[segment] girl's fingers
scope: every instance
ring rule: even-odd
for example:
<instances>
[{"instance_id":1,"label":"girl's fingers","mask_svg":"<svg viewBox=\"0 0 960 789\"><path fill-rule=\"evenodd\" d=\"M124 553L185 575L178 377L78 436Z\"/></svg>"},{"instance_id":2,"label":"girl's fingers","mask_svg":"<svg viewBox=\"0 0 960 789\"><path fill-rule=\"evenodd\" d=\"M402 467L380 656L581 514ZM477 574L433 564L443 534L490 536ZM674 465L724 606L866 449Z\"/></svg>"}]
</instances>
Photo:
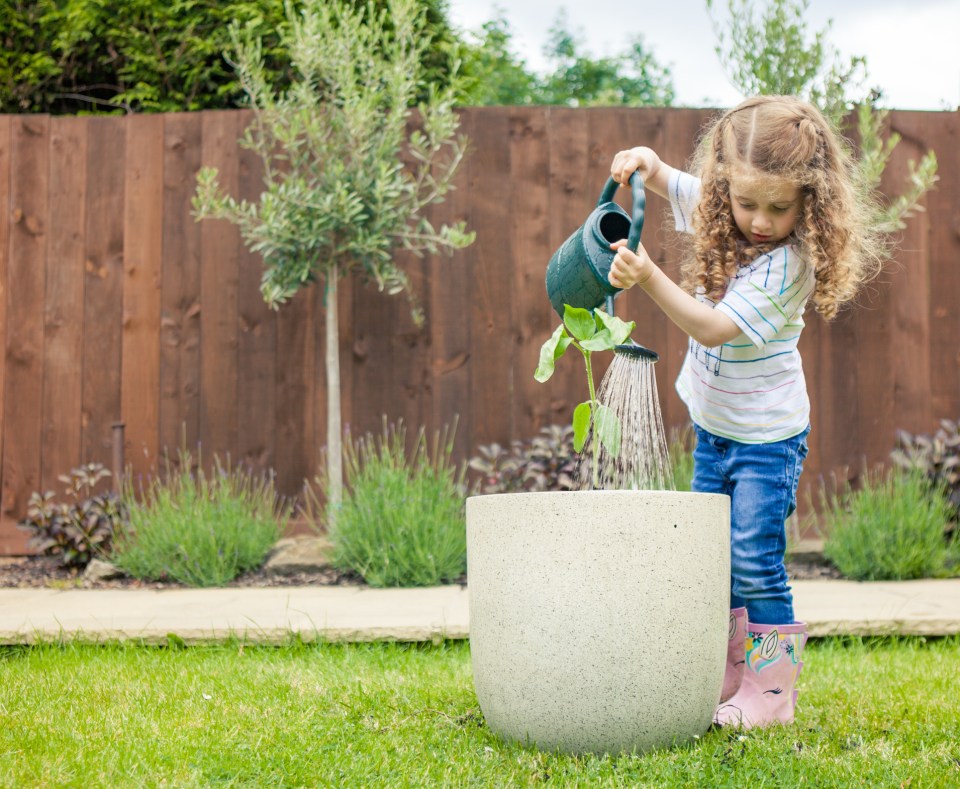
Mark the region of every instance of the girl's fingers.
<instances>
[{"instance_id":1,"label":"girl's fingers","mask_svg":"<svg viewBox=\"0 0 960 789\"><path fill-rule=\"evenodd\" d=\"M631 175L637 170L641 163L639 159L630 155L629 152L620 152L615 156L611 166L611 175L616 182L623 184L628 183Z\"/></svg>"}]
</instances>

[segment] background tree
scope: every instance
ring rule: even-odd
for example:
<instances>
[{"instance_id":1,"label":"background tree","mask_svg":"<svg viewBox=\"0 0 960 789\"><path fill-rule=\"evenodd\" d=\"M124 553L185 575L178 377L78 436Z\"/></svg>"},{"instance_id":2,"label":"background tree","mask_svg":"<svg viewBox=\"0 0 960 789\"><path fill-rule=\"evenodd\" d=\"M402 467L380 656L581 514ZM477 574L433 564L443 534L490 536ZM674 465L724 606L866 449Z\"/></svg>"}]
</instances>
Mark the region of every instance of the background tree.
<instances>
[{"instance_id":1,"label":"background tree","mask_svg":"<svg viewBox=\"0 0 960 789\"><path fill-rule=\"evenodd\" d=\"M538 77L527 66L526 62L515 54L512 48L513 33L503 12L499 11L498 16L482 25L480 31L464 34L456 51L462 62L463 81L461 87L461 102L470 105L518 105L538 103L539 95Z\"/></svg>"},{"instance_id":2,"label":"background tree","mask_svg":"<svg viewBox=\"0 0 960 789\"><path fill-rule=\"evenodd\" d=\"M645 49L641 36L634 36L627 49L613 56L596 58L584 53L582 40L569 30L565 14L561 11L551 29L545 52L550 68L542 81L541 94L544 104L565 104L575 106L670 106L673 102L675 94L669 69L659 64L650 52Z\"/></svg>"},{"instance_id":3,"label":"background tree","mask_svg":"<svg viewBox=\"0 0 960 789\"><path fill-rule=\"evenodd\" d=\"M423 32L427 22L423 7L415 0L387 0L381 10L361 10L345 0L305 0L301 14L288 7L288 25L283 38L295 75L288 89L280 92L270 83L264 62L263 41L253 28L232 27L233 60L256 117L241 141L263 161L265 190L256 204L238 200L220 190L215 169L205 168L199 174L194 204L198 218L223 218L237 225L247 246L264 257L261 291L267 303L276 309L314 279L322 279L325 290L326 368L328 387L328 437L329 517L335 517L342 495L342 464L337 296L339 278L355 273L391 294L410 291L407 276L392 260L396 250L434 253L462 248L474 241L462 223L434 228L421 211L445 197L468 142L456 133L460 122L453 108L455 86L428 86L415 123L411 106L426 84L425 52L430 42Z\"/></svg>"},{"instance_id":4,"label":"background tree","mask_svg":"<svg viewBox=\"0 0 960 789\"><path fill-rule=\"evenodd\" d=\"M561 11L550 30L550 37L544 51L549 66L541 75L528 67L525 61L514 53L512 46L513 34L502 10L494 19L484 24L479 32L464 34L458 52L465 80L462 102L471 105L517 105L610 106L670 106L675 94L669 69L660 65L637 36L625 50L609 57L594 58L583 50L583 42L569 27L565 14Z\"/></svg>"},{"instance_id":5,"label":"background tree","mask_svg":"<svg viewBox=\"0 0 960 789\"><path fill-rule=\"evenodd\" d=\"M33 0L0 0L0 112L69 114L78 113L163 112L238 107L245 94L235 72L222 54L230 48L230 25L235 21L261 38L265 69L276 88L287 89L293 76L289 58L281 43L288 24L283 0ZM428 83L447 84L455 72L451 52L457 39L447 20L445 0L418 0L425 14L424 65ZM350 0L355 9L366 9L370 0ZM387 6L385 0L371 0L375 13ZM302 0L290 0L295 11L302 6Z\"/></svg>"},{"instance_id":6,"label":"background tree","mask_svg":"<svg viewBox=\"0 0 960 789\"><path fill-rule=\"evenodd\" d=\"M768 0L759 12L752 0L727 0L727 18L725 23L714 16L714 0L705 0L718 38L716 51L732 82L743 95L796 95L815 103L837 127L848 131L854 125L860 142L858 164L863 185L871 190L878 187L890 156L901 138L895 132L883 140L883 133L888 111L877 107L882 95L878 89L866 90L867 60L861 56L843 59L827 38L833 21L828 21L826 28L810 35L804 17L810 0ZM921 198L938 180L936 153L929 150L918 163L909 161L910 174L904 191L882 208L876 219L877 225L886 232L894 232L903 228L912 211L922 210ZM850 124L851 111L856 109L855 122Z\"/></svg>"}]
</instances>

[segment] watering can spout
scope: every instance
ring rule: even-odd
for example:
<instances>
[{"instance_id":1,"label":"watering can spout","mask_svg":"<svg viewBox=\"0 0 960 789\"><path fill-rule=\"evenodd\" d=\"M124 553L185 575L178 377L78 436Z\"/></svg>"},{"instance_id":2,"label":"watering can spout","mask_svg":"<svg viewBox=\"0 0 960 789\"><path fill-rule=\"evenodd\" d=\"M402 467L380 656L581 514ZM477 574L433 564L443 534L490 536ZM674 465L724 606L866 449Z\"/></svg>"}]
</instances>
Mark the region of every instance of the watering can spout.
<instances>
[{"instance_id":1,"label":"watering can spout","mask_svg":"<svg viewBox=\"0 0 960 789\"><path fill-rule=\"evenodd\" d=\"M628 213L613 201L618 185L611 177L607 180L596 206L583 225L575 231L551 257L546 274L547 293L554 310L563 318L565 304L590 310L605 306L608 313L614 315L613 301L621 290L609 284L608 278L614 255L609 245L626 237L628 248L635 252L638 247L643 226L645 207L645 193L642 178L635 172L630 179L632 190L632 215Z\"/></svg>"}]
</instances>

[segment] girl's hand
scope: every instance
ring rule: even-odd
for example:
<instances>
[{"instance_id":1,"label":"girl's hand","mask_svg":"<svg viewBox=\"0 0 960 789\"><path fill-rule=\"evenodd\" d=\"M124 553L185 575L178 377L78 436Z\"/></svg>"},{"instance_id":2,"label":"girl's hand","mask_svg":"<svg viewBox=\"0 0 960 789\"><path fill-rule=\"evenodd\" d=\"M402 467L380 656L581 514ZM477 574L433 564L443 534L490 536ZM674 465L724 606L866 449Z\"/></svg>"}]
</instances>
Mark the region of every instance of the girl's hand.
<instances>
[{"instance_id":1,"label":"girl's hand","mask_svg":"<svg viewBox=\"0 0 960 789\"><path fill-rule=\"evenodd\" d=\"M611 177L617 182L623 185L628 184L630 176L635 172L639 172L644 181L648 181L654 178L660 169L661 161L656 152L647 147L637 147L627 150L621 151L615 155L610 170Z\"/></svg>"},{"instance_id":2,"label":"girl's hand","mask_svg":"<svg viewBox=\"0 0 960 789\"><path fill-rule=\"evenodd\" d=\"M648 281L656 270L656 266L642 245L639 245L636 253L631 252L626 246L626 240L621 240L611 244L611 249L617 250L609 272L608 280L612 286L625 290L635 285L643 285Z\"/></svg>"}]
</instances>

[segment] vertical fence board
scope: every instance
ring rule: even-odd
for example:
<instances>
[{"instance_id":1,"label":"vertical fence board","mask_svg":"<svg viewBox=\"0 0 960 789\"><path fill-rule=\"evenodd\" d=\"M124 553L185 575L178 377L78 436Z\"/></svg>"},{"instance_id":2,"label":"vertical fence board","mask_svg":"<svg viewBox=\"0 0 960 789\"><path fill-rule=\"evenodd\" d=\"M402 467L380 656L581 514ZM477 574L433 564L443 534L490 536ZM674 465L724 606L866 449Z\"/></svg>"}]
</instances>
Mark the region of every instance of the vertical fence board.
<instances>
[{"instance_id":1,"label":"vertical fence board","mask_svg":"<svg viewBox=\"0 0 960 789\"><path fill-rule=\"evenodd\" d=\"M4 382L2 512L5 518L15 520L23 515L29 495L39 487L41 470L40 457L44 330L43 315L46 251L49 231L48 198L49 116L23 116L12 119L10 131L11 166L8 216L12 224L9 230L9 252L6 287L6 329L4 361L6 372Z\"/></svg>"},{"instance_id":2,"label":"vertical fence board","mask_svg":"<svg viewBox=\"0 0 960 789\"><path fill-rule=\"evenodd\" d=\"M470 361L471 393L471 421L475 439L505 443L513 436L514 389L513 384L513 365L514 349L509 326L512 307L513 255L507 218L513 210L509 180L511 153L509 143L510 108L496 106L485 113L484 122L474 126L474 142L476 146L470 171L471 223L477 232L477 242L471 250L474 263L467 286L471 295L469 315L473 351Z\"/></svg>"},{"instance_id":3,"label":"vertical fence board","mask_svg":"<svg viewBox=\"0 0 960 789\"><path fill-rule=\"evenodd\" d=\"M890 273L883 275L872 297L866 298L856 317L857 375L858 385L878 395L873 399L860 398L858 411L859 447L863 459L868 467L880 460L890 449L893 438L894 408L894 378L890 355L892 335L891 304L892 306Z\"/></svg>"},{"instance_id":4,"label":"vertical fence board","mask_svg":"<svg viewBox=\"0 0 960 789\"><path fill-rule=\"evenodd\" d=\"M237 299L237 309L239 318L237 411L238 417L238 458L259 472L266 472L274 468L276 457L276 411L274 382L276 377L276 316L266 303L260 291L260 285L263 266L261 254L250 252L242 243L238 252L239 277ZM263 186L263 163L253 151L241 149L239 153L239 180L238 191L240 198L253 202L259 199Z\"/></svg>"},{"instance_id":5,"label":"vertical fence board","mask_svg":"<svg viewBox=\"0 0 960 789\"><path fill-rule=\"evenodd\" d=\"M408 436L413 437L423 427L429 428L425 421L432 410L432 393L430 364L432 356L430 330L425 324L425 312L420 302L427 290L427 269L425 260L411 252L398 254L397 261L408 276L412 293L417 301L417 308L424 320L418 325L413 316L410 303L405 293L390 297L398 312L392 341L397 350L399 364L397 390L399 400L398 407L391 409L389 400L380 411L389 417L401 419L408 428Z\"/></svg>"},{"instance_id":6,"label":"vertical fence board","mask_svg":"<svg viewBox=\"0 0 960 789\"><path fill-rule=\"evenodd\" d=\"M930 337L930 226L928 213L922 209L907 224L901 235L892 291L892 334L889 357L894 379L893 398L894 427L914 432L928 430L933 422L930 398L931 377L929 344L916 342L917 337ZM910 140L903 138L887 168L891 182L906 185L909 175L908 160L920 160L924 151ZM892 433L887 436L891 448L896 440ZM928 202L925 196L922 207Z\"/></svg>"},{"instance_id":7,"label":"vertical fence board","mask_svg":"<svg viewBox=\"0 0 960 789\"><path fill-rule=\"evenodd\" d=\"M411 365L412 347L416 342L416 332L409 329L408 304L404 295L391 296L378 292L374 284L362 284L357 274L350 276L352 288L343 286L344 294L352 290L352 331L353 341L347 348L345 342L341 356L341 366L354 364L352 384L356 391L363 391L365 407L354 413L350 427L355 437L369 431L377 433L383 416L392 422L402 419L410 429L416 430L415 417L412 424L406 407L411 394L408 388L409 376L417 374L417 370L407 370ZM409 263L410 255L396 255L396 263Z\"/></svg>"},{"instance_id":8,"label":"vertical fence board","mask_svg":"<svg viewBox=\"0 0 960 789\"><path fill-rule=\"evenodd\" d=\"M314 434L314 409L310 389L315 377L314 365L316 357L314 343L313 320L323 318L316 315L314 309L317 287L312 287L302 291L281 308L277 315L276 416L276 465L278 489L281 494L291 496L300 492L304 477L312 474L316 462L313 443L308 438Z\"/></svg>"},{"instance_id":9,"label":"vertical fence board","mask_svg":"<svg viewBox=\"0 0 960 789\"><path fill-rule=\"evenodd\" d=\"M95 117L90 119L88 131L86 212L82 407L83 411L81 445L84 462L98 462L109 468L112 463L111 439L113 426L121 418L121 386L123 295L123 232L125 172L125 140L127 125L122 118Z\"/></svg>"},{"instance_id":10,"label":"vertical fence board","mask_svg":"<svg viewBox=\"0 0 960 789\"><path fill-rule=\"evenodd\" d=\"M807 495L808 484L811 480L819 478L820 473L821 451L819 443L822 431L819 411L820 399L818 391L825 369L823 365L812 365L811 361L819 353L823 328L822 321L814 317L809 303L803 318L807 326L803 329L798 346L810 407L810 418L811 430L807 439L809 454L805 461L798 491L798 499L804 512Z\"/></svg>"},{"instance_id":11,"label":"vertical fence board","mask_svg":"<svg viewBox=\"0 0 960 789\"><path fill-rule=\"evenodd\" d=\"M237 309L239 233L236 227L224 220L207 220L201 223L200 356L201 360L200 423L200 443L212 451L205 451L206 460L213 461L213 453L235 457L237 453L237 356L238 338ZM237 140L240 134L238 113L226 111L204 113L203 130L203 165L218 169L220 188L228 195L237 197L239 182Z\"/></svg>"},{"instance_id":12,"label":"vertical fence board","mask_svg":"<svg viewBox=\"0 0 960 789\"><path fill-rule=\"evenodd\" d=\"M960 133L960 112L942 113L894 112L890 115L892 128L904 136L904 143L910 143L915 154L931 148L937 155L939 180L934 190L925 197L926 211L925 217L910 219L910 224L926 218L929 230L929 253L924 261L915 261L928 265L927 279L929 284L929 331L928 335L904 338L915 349L922 344L930 354L930 384L928 394L931 423L916 428L929 434L937 429L937 420L960 418L960 313L960 276L957 264L960 259ZM916 273L911 269L905 272L908 277ZM916 231L908 227L908 234Z\"/></svg>"},{"instance_id":13,"label":"vertical fence board","mask_svg":"<svg viewBox=\"0 0 960 789\"><path fill-rule=\"evenodd\" d=\"M6 334L7 300L10 244L11 188L12 179L11 166L11 133L12 117L8 115L0 115L0 349L6 349ZM25 550L26 537L23 532L16 529L14 517L3 512L0 505L0 555ZM0 497L2 497L3 473L3 445L5 414L5 392L6 366L5 362L0 364Z\"/></svg>"},{"instance_id":14,"label":"vertical fence board","mask_svg":"<svg viewBox=\"0 0 960 789\"><path fill-rule=\"evenodd\" d=\"M81 457L81 423L85 245L85 194L87 186L87 121L82 118L52 118L51 124L49 225L52 230L48 240L46 274L44 371L43 380L42 475L43 489L61 492L62 485L57 478L79 464Z\"/></svg>"},{"instance_id":15,"label":"vertical fence board","mask_svg":"<svg viewBox=\"0 0 960 789\"><path fill-rule=\"evenodd\" d=\"M531 438L543 427L556 422L548 407L552 398L547 384L538 383L534 378L541 346L551 335L559 321L546 298L545 273L552 252L549 248L550 162L547 120L543 111L535 108L513 107L509 118L510 150L510 181L513 203L510 219L511 246L514 264L511 287L513 292L510 341L516 344L514 380L516 430L512 438L524 440Z\"/></svg>"},{"instance_id":16,"label":"vertical fence board","mask_svg":"<svg viewBox=\"0 0 960 789\"><path fill-rule=\"evenodd\" d=\"M851 479L859 473L863 460L863 449L858 416L861 406L861 393L863 385L858 376L858 358L861 352L857 342L857 311L852 307L829 324L823 324L822 334L829 339L826 348L820 348L821 357L813 357L812 364L824 364L830 360L820 377L820 402L818 412L821 454L819 461L821 473L843 473L844 478ZM822 323L821 319L811 316L810 320Z\"/></svg>"},{"instance_id":17,"label":"vertical fence board","mask_svg":"<svg viewBox=\"0 0 960 789\"><path fill-rule=\"evenodd\" d=\"M160 391L160 345L164 162L164 118L159 114L132 117L127 125L124 230L124 262L121 407L125 431L125 462L135 475L150 473L159 453Z\"/></svg>"},{"instance_id":18,"label":"vertical fence board","mask_svg":"<svg viewBox=\"0 0 960 789\"><path fill-rule=\"evenodd\" d=\"M427 362L430 378L430 412L424 420L434 427L452 423L458 418L456 446L470 452L476 451L472 441L472 427L468 405L470 397L469 366L471 354L468 313L471 294L464 284L473 273L468 250L451 255L433 255L426 258L425 305L430 354ZM431 220L435 227L467 220L470 201L469 178L471 155L460 166L454 181L454 189L445 197L445 202L431 208ZM459 133L471 138L475 113L469 109L461 111ZM476 229L468 222L468 231Z\"/></svg>"},{"instance_id":19,"label":"vertical fence board","mask_svg":"<svg viewBox=\"0 0 960 789\"><path fill-rule=\"evenodd\" d=\"M201 165L203 113L174 113L166 116L164 134L164 189L162 246L160 357L160 424L158 442L161 453L167 452L173 457L182 443L187 447L195 447L200 437L199 399L200 385L200 346L199 342L201 237L200 226L192 215L191 200L196 188L196 175Z\"/></svg>"}]
</instances>

